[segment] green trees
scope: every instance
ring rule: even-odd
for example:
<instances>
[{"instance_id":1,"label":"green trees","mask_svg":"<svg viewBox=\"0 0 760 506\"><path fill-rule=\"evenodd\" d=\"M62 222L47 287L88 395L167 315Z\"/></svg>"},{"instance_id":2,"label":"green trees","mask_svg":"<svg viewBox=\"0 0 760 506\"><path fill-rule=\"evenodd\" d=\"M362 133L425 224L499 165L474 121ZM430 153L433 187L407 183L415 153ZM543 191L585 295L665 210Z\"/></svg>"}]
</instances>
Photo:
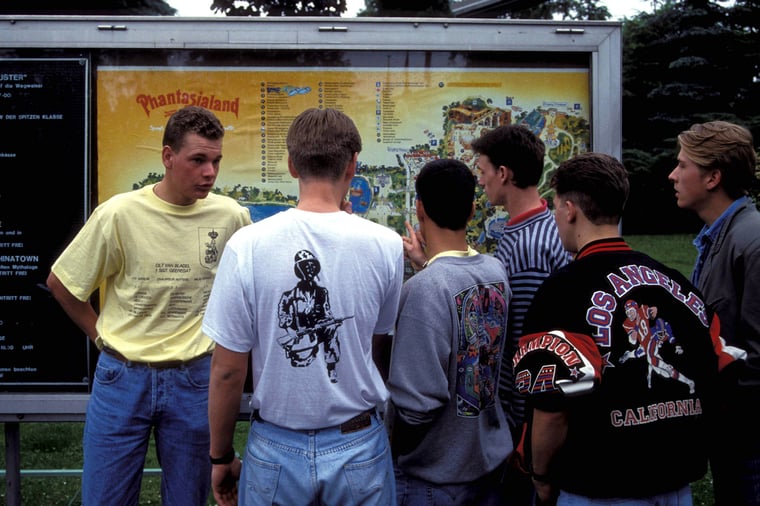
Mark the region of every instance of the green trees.
<instances>
[{"instance_id":1,"label":"green trees","mask_svg":"<svg viewBox=\"0 0 760 506\"><path fill-rule=\"evenodd\" d=\"M692 231L699 225L692 214L679 211L676 207L671 184L666 179L675 164L677 135L694 123L722 119L743 124L752 130L756 139L760 139L760 85L758 81L758 67L760 4L757 0L737 0L733 6L727 7L716 1L698 0L666 0L651 13L643 13L624 22L623 31L623 160L631 175L632 192L624 222L625 233L656 233Z\"/></svg>"},{"instance_id":2,"label":"green trees","mask_svg":"<svg viewBox=\"0 0 760 506\"><path fill-rule=\"evenodd\" d=\"M448 17L452 15L448 0L365 0L365 9L359 13L359 16L366 17Z\"/></svg>"},{"instance_id":3,"label":"green trees","mask_svg":"<svg viewBox=\"0 0 760 506\"><path fill-rule=\"evenodd\" d=\"M533 2L535 5L522 9L509 10L505 13L505 17L511 19L550 19L573 20L606 20L610 18L610 14L606 6L598 6L598 0L549 0L541 2Z\"/></svg>"},{"instance_id":4,"label":"green trees","mask_svg":"<svg viewBox=\"0 0 760 506\"><path fill-rule=\"evenodd\" d=\"M76 15L174 15L177 11L164 0L77 0L62 2L58 0L3 0L0 4L0 14L16 14L53 15L57 14Z\"/></svg>"},{"instance_id":5,"label":"green trees","mask_svg":"<svg viewBox=\"0 0 760 506\"><path fill-rule=\"evenodd\" d=\"M345 0L314 0L307 2L294 0L213 0L213 10L232 16L258 16L262 15L275 16L319 16L323 15L334 16L342 14L346 11L347 5ZM578 19L599 20L608 19L610 15L606 7L598 5L598 0L529 0L520 2L504 2L504 8L500 11L497 6L491 10L499 17L518 19ZM362 17L447 17L452 16L450 1L446 0L365 0L365 9L358 14Z\"/></svg>"},{"instance_id":6,"label":"green trees","mask_svg":"<svg viewBox=\"0 0 760 506\"><path fill-rule=\"evenodd\" d=\"M211 9L216 12L221 12L228 16L339 16L347 10L347 0L312 0L308 1L296 0L248 0L244 2L233 0L212 0Z\"/></svg>"}]
</instances>

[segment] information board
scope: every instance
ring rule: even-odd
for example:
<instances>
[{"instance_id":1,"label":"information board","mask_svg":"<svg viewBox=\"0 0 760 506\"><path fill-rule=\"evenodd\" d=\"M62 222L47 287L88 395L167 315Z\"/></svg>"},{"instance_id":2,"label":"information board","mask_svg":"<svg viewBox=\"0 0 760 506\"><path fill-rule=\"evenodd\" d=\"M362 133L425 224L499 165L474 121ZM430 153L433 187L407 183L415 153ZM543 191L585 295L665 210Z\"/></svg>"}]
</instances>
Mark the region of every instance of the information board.
<instances>
[{"instance_id":1,"label":"information board","mask_svg":"<svg viewBox=\"0 0 760 506\"><path fill-rule=\"evenodd\" d=\"M15 59L0 59L0 166L2 170L2 185L0 189L0 391L50 391L87 392L89 383L89 341L72 323L49 293L45 283L52 261L83 223L87 205L87 151L88 63L86 59Z\"/></svg>"},{"instance_id":2,"label":"information board","mask_svg":"<svg viewBox=\"0 0 760 506\"><path fill-rule=\"evenodd\" d=\"M94 206L113 195L158 181L164 173L160 158L163 129L169 116L185 104L201 105L215 112L226 128L223 160L215 192L237 199L256 221L297 204L297 183L289 175L284 137L292 119L307 107L334 107L353 117L364 139L349 197L355 213L405 234L404 220L414 221L414 177L428 160L453 156L475 168L471 142L488 129L514 122L528 126L547 144L546 177L565 159L590 149L621 156L621 23L524 20L333 18L229 18L0 16L0 164L4 173L0 193L0 419L80 419L84 414L96 352L47 291L45 283L51 264L80 228ZM482 252L493 252L507 217L502 208L490 206L479 189L476 214L468 230L468 240Z\"/></svg>"}]
</instances>

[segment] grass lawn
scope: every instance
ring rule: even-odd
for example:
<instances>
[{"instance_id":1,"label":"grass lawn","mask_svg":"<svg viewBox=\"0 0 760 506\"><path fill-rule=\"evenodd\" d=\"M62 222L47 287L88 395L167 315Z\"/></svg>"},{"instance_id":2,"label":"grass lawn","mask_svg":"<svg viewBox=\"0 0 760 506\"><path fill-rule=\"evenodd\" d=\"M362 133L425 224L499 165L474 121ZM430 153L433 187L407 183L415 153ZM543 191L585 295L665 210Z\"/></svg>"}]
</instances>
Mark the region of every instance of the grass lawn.
<instances>
[{"instance_id":1,"label":"grass lawn","mask_svg":"<svg viewBox=\"0 0 760 506\"><path fill-rule=\"evenodd\" d=\"M22 469L21 490L22 504L40 506L68 506L80 504L80 495L82 459L81 443L83 423L20 423L21 465ZM689 235L671 235L667 236L630 236L625 238L633 248L643 251L666 264L677 269L688 276L691 271L696 253ZM159 486L159 475L149 471L144 477L140 498L140 505L160 505ZM712 482L709 474L693 486L694 504L698 506L712 506ZM238 422L234 446L239 449L244 448L247 432L247 422ZM158 468L154 447L151 443L145 467L150 471ZM0 499L6 504L6 479L0 486ZM5 448L4 431L0 438ZM216 504L211 497L208 504Z\"/></svg>"},{"instance_id":2,"label":"grass lawn","mask_svg":"<svg viewBox=\"0 0 760 506\"><path fill-rule=\"evenodd\" d=\"M638 235L624 237L632 248L646 253L670 267L678 270L688 278L690 277L696 258L696 249L692 242L693 236L685 234L676 234L672 235Z\"/></svg>"},{"instance_id":3,"label":"grass lawn","mask_svg":"<svg viewBox=\"0 0 760 506\"><path fill-rule=\"evenodd\" d=\"M80 505L81 471L83 461L81 443L84 423L78 422L44 423L20 423L21 467L22 471L21 486L21 504L39 506L69 506ZM160 505L160 478L155 452L155 447L152 439L146 459L145 469L140 496L140 505ZM238 422L235 437L235 448L240 449L244 447L248 432L248 422ZM4 479L0 489L0 503L6 504L6 482ZM215 505L214 497L210 495L208 505ZM4 444L5 432L1 438Z\"/></svg>"}]
</instances>

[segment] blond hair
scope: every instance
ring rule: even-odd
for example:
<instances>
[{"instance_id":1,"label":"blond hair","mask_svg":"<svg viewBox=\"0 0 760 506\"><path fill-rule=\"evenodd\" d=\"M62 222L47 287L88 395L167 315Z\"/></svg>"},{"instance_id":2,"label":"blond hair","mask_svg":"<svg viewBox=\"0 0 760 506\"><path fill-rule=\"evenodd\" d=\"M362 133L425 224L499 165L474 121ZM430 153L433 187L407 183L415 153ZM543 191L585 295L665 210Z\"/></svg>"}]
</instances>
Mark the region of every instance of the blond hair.
<instances>
[{"instance_id":1,"label":"blond hair","mask_svg":"<svg viewBox=\"0 0 760 506\"><path fill-rule=\"evenodd\" d=\"M689 130L683 131L678 137L678 144L686 157L704 170L719 170L721 174L721 185L728 196L735 199L747 194L753 183L757 162L753 141L753 136L749 130L739 125L724 121L712 121L704 123L692 125Z\"/></svg>"}]
</instances>

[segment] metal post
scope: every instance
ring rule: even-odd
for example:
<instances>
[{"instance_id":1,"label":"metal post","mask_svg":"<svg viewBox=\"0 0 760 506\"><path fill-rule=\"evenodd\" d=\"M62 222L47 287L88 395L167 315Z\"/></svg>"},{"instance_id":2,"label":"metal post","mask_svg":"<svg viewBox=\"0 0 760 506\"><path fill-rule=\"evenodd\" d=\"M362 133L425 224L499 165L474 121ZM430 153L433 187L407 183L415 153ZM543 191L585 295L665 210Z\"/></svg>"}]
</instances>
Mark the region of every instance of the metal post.
<instances>
[{"instance_id":1,"label":"metal post","mask_svg":"<svg viewBox=\"0 0 760 506\"><path fill-rule=\"evenodd\" d=\"M20 424L17 422L5 422L5 443L6 465L6 506L21 506L21 488L20 465Z\"/></svg>"}]
</instances>

